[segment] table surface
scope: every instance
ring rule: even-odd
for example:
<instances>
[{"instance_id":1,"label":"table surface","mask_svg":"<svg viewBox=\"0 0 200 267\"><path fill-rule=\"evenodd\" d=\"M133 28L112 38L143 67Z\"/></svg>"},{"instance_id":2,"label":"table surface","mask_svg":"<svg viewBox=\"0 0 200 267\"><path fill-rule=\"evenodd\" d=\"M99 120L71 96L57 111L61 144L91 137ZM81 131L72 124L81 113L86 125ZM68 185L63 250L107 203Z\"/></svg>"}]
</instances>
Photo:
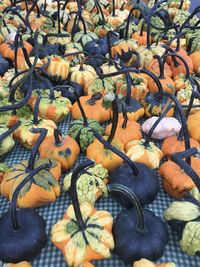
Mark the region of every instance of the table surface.
<instances>
[{"instance_id":1,"label":"table surface","mask_svg":"<svg viewBox=\"0 0 200 267\"><path fill-rule=\"evenodd\" d=\"M46 220L47 226L48 242L46 246L41 253L32 263L34 267L63 267L67 265L60 251L55 247L51 244L50 237L50 232L52 225L56 223L60 219L61 219L66 209L71 202L69 197L67 193L62 193L56 202L37 209L40 215ZM169 241L166 247L165 252L163 256L158 262L162 262L173 261L177 264L177 267L196 267L200 266L200 261L199 257L190 257L185 254L181 252L176 235L171 230L169 227ZM157 216L161 217L163 216L163 212L168 206L172 200L163 190L160 182L160 190L156 199L151 205L148 205L148 208L152 210ZM11 153L9 153L5 160L5 162L11 165L19 162L24 159L27 159L30 152L19 144L17 144ZM98 209L106 210L110 211L115 218L122 208L116 201L110 198L105 198L100 200L95 204ZM95 266L98 267L102 266L105 267L130 267L129 265L125 265L116 255L113 255L111 259L102 261L95 262ZM71 120L70 114L63 122L59 124L59 129L61 129L63 133L66 133L70 124ZM0 216L7 210L9 206L9 202L4 198L0 196ZM80 155L77 164L84 160L84 155ZM60 180L60 184L62 187L62 181L63 176Z\"/></svg>"}]
</instances>

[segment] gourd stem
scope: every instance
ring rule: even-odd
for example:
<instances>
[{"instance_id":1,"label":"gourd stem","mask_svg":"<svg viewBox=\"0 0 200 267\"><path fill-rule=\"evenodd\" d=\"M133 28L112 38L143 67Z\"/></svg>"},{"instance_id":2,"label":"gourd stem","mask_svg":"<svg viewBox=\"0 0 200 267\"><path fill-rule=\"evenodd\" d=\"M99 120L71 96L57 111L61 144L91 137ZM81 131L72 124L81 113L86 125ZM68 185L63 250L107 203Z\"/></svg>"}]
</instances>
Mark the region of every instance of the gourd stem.
<instances>
[{"instance_id":1,"label":"gourd stem","mask_svg":"<svg viewBox=\"0 0 200 267\"><path fill-rule=\"evenodd\" d=\"M42 97L40 92L41 91L37 90L38 95L34 106L33 115L33 121L35 125L38 125L39 123L38 112L39 114L39 107L41 100Z\"/></svg>"},{"instance_id":2,"label":"gourd stem","mask_svg":"<svg viewBox=\"0 0 200 267\"><path fill-rule=\"evenodd\" d=\"M182 10L184 2L184 0L181 0L180 7L179 5L179 10Z\"/></svg>"},{"instance_id":3,"label":"gourd stem","mask_svg":"<svg viewBox=\"0 0 200 267\"><path fill-rule=\"evenodd\" d=\"M78 165L74 170L72 174L71 184L70 191L75 214L76 218L79 228L79 230L81 230L85 240L87 240L87 239L84 232L86 226L83 218L81 212L78 198L77 191L77 182L79 177L83 171L84 169L89 167L94 166L94 161L88 160Z\"/></svg>"},{"instance_id":4,"label":"gourd stem","mask_svg":"<svg viewBox=\"0 0 200 267\"><path fill-rule=\"evenodd\" d=\"M124 129L126 129L128 121L128 118L126 110L125 105L123 105L122 110L123 114L123 118L124 120L121 127Z\"/></svg>"},{"instance_id":5,"label":"gourd stem","mask_svg":"<svg viewBox=\"0 0 200 267\"><path fill-rule=\"evenodd\" d=\"M0 142L1 142L10 135L21 125L21 121L19 121L9 129L2 134L0 136Z\"/></svg>"},{"instance_id":6,"label":"gourd stem","mask_svg":"<svg viewBox=\"0 0 200 267\"><path fill-rule=\"evenodd\" d=\"M163 118L164 118L171 108L171 107L170 103L169 106L167 108L156 121L150 129L147 135L145 141L144 146L146 149L149 145L150 140L153 133L156 128Z\"/></svg>"},{"instance_id":7,"label":"gourd stem","mask_svg":"<svg viewBox=\"0 0 200 267\"><path fill-rule=\"evenodd\" d=\"M131 52L135 55L136 55L136 61L134 65L135 68L138 69L140 68L140 54L136 51Z\"/></svg>"},{"instance_id":8,"label":"gourd stem","mask_svg":"<svg viewBox=\"0 0 200 267\"><path fill-rule=\"evenodd\" d=\"M183 136L184 134L185 147L186 149L190 149L190 142L188 130L187 125L185 114L180 103L175 96L169 93L170 92L163 91L161 92L159 92L155 94L155 97L159 95L164 95L171 99L173 101L176 106L176 107L178 110L179 115L181 120L182 126ZM188 161L189 165L191 163L190 159L189 157Z\"/></svg>"},{"instance_id":9,"label":"gourd stem","mask_svg":"<svg viewBox=\"0 0 200 267\"><path fill-rule=\"evenodd\" d=\"M107 34L106 38L107 37L108 51L109 55L109 59L112 60L112 55L111 46L112 48L110 37L111 39L111 35L117 36L116 35L113 31L109 31L108 30Z\"/></svg>"},{"instance_id":10,"label":"gourd stem","mask_svg":"<svg viewBox=\"0 0 200 267\"><path fill-rule=\"evenodd\" d=\"M186 113L186 118L187 120L190 114L191 110L195 105L193 105L196 94L198 95L198 99L199 97L200 91L200 87L198 82L194 79L191 79L191 84L193 88L192 94L190 98L190 100Z\"/></svg>"},{"instance_id":11,"label":"gourd stem","mask_svg":"<svg viewBox=\"0 0 200 267\"><path fill-rule=\"evenodd\" d=\"M160 73L159 78L160 79L165 79L164 70L164 65L162 60L160 56L158 55L154 55L154 59L157 59L159 66Z\"/></svg>"},{"instance_id":12,"label":"gourd stem","mask_svg":"<svg viewBox=\"0 0 200 267\"><path fill-rule=\"evenodd\" d=\"M74 38L76 25L78 18L78 11L76 15L77 16L75 16L73 25L71 31L71 39L73 43Z\"/></svg>"},{"instance_id":13,"label":"gourd stem","mask_svg":"<svg viewBox=\"0 0 200 267\"><path fill-rule=\"evenodd\" d=\"M17 203L17 199L19 194L21 190L26 184L29 181L39 172L44 169L50 168L51 164L45 164L41 165L35 169L30 172L32 173L28 173L26 177L24 178L20 184L18 184L14 191L12 196L10 209L11 219L13 227L14 230L17 231L20 229L20 225L17 216L17 208L16 210Z\"/></svg>"},{"instance_id":14,"label":"gourd stem","mask_svg":"<svg viewBox=\"0 0 200 267\"><path fill-rule=\"evenodd\" d=\"M115 98L112 102L112 108L113 118L111 131L107 141L110 145L111 144L115 135L117 129L118 121L118 114L119 116L118 109L118 104L116 98L115 96Z\"/></svg>"},{"instance_id":15,"label":"gourd stem","mask_svg":"<svg viewBox=\"0 0 200 267\"><path fill-rule=\"evenodd\" d=\"M114 183L112 184L108 184L108 191L111 192L117 192L125 195L130 200L133 205L133 206L136 210L138 219L137 226L137 230L140 232L144 232L145 229L144 216L143 210L140 202L138 198L132 190L131 190L127 187L120 184Z\"/></svg>"},{"instance_id":16,"label":"gourd stem","mask_svg":"<svg viewBox=\"0 0 200 267\"><path fill-rule=\"evenodd\" d=\"M33 128L29 131L32 133L37 134L35 133L40 133L40 134L36 142L31 151L30 157L28 162L27 171L29 172L33 170L34 168L35 160L38 150L39 147L43 141L48 131L47 129L43 128Z\"/></svg>"},{"instance_id":17,"label":"gourd stem","mask_svg":"<svg viewBox=\"0 0 200 267\"><path fill-rule=\"evenodd\" d=\"M140 8L136 8L134 7L130 10L127 20L127 22L125 30L125 34L124 37L125 35L125 40L129 39L128 38L128 34L130 22L130 20L132 16L133 11L137 9L139 9L142 15L143 18L143 13Z\"/></svg>"},{"instance_id":18,"label":"gourd stem","mask_svg":"<svg viewBox=\"0 0 200 267\"><path fill-rule=\"evenodd\" d=\"M133 161L122 152L115 147L113 146L107 141L103 138L102 137L98 132L91 128L89 131L91 131L94 135L97 140L103 144L106 148L110 150L124 160L129 166L133 172L134 176L138 176L139 174L138 170L136 166Z\"/></svg>"},{"instance_id":19,"label":"gourd stem","mask_svg":"<svg viewBox=\"0 0 200 267\"><path fill-rule=\"evenodd\" d=\"M85 112L83 108L80 100L78 95L77 94L76 90L71 86L67 85L66 87L70 88L76 99L78 105L81 112L81 114L83 118L83 123L84 127L87 127L88 126L88 122Z\"/></svg>"},{"instance_id":20,"label":"gourd stem","mask_svg":"<svg viewBox=\"0 0 200 267\"><path fill-rule=\"evenodd\" d=\"M60 11L60 2L61 1L57 0L57 15L58 29L58 34L61 34L61 26Z\"/></svg>"},{"instance_id":21,"label":"gourd stem","mask_svg":"<svg viewBox=\"0 0 200 267\"><path fill-rule=\"evenodd\" d=\"M19 39L20 25L17 29L14 41L14 66L15 74L19 73L18 72L17 63L17 57L19 45Z\"/></svg>"},{"instance_id":22,"label":"gourd stem","mask_svg":"<svg viewBox=\"0 0 200 267\"><path fill-rule=\"evenodd\" d=\"M151 29L150 26L151 28L150 23L147 22L147 49L149 49L150 51L151 45L151 41L150 37L151 33L150 32Z\"/></svg>"},{"instance_id":23,"label":"gourd stem","mask_svg":"<svg viewBox=\"0 0 200 267\"><path fill-rule=\"evenodd\" d=\"M186 72L186 79L190 79L190 71L189 67L187 63L184 58L179 55L174 53L170 53L166 55L165 55L163 59L163 65L165 64L167 57L171 56L171 57L176 59L177 58L182 61L183 64L185 68Z\"/></svg>"},{"instance_id":24,"label":"gourd stem","mask_svg":"<svg viewBox=\"0 0 200 267\"><path fill-rule=\"evenodd\" d=\"M112 0L112 6L113 8L112 15L114 18L116 14L115 13L115 0Z\"/></svg>"},{"instance_id":25,"label":"gourd stem","mask_svg":"<svg viewBox=\"0 0 200 267\"><path fill-rule=\"evenodd\" d=\"M198 153L198 150L195 148L191 148L193 149L186 150L185 152L181 153L176 153L171 155L170 159L184 170L185 173L190 177L197 187L200 192L200 178L199 176L191 166L184 160L181 158L189 158L189 160L191 156Z\"/></svg>"},{"instance_id":26,"label":"gourd stem","mask_svg":"<svg viewBox=\"0 0 200 267\"><path fill-rule=\"evenodd\" d=\"M95 0L95 5L96 7L99 11L102 17L103 23L104 24L106 24L105 15L104 17L103 11L101 6L97 0Z\"/></svg>"},{"instance_id":27,"label":"gourd stem","mask_svg":"<svg viewBox=\"0 0 200 267\"><path fill-rule=\"evenodd\" d=\"M55 145L58 146L60 146L62 143L61 139L59 138L63 136L62 135L61 132L57 129L55 129L54 132Z\"/></svg>"}]
</instances>

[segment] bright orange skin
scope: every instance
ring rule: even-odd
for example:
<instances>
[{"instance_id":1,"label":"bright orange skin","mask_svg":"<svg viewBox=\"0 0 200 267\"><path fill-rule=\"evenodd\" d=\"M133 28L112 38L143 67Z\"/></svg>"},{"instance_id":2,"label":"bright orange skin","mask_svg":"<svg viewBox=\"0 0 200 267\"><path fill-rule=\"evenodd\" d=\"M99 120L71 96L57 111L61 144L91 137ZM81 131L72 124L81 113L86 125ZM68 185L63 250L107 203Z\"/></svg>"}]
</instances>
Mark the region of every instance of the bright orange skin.
<instances>
[{"instance_id":1,"label":"bright orange skin","mask_svg":"<svg viewBox=\"0 0 200 267\"><path fill-rule=\"evenodd\" d=\"M24 261L16 264L10 263L9 262L8 267L31 267L33 266L29 263Z\"/></svg>"},{"instance_id":2,"label":"bright orange skin","mask_svg":"<svg viewBox=\"0 0 200 267\"><path fill-rule=\"evenodd\" d=\"M161 149L165 156L169 157L171 154L179 152L183 152L186 148L185 149L185 144L184 140L179 142L176 135L173 136L169 137L165 139L162 145L162 147ZM199 143L195 140L191 138L190 137L190 142L191 148L194 147L200 147Z\"/></svg>"},{"instance_id":3,"label":"bright orange skin","mask_svg":"<svg viewBox=\"0 0 200 267\"><path fill-rule=\"evenodd\" d=\"M111 172L123 163L123 162L122 158L121 158L114 153L104 147L104 145L100 143L96 138L93 143L88 146L86 154L88 158L93 160L98 164L100 164L110 172ZM124 152L124 146L119 140L115 139L113 139L112 144L113 146L118 148L120 151Z\"/></svg>"},{"instance_id":4,"label":"bright orange skin","mask_svg":"<svg viewBox=\"0 0 200 267\"><path fill-rule=\"evenodd\" d=\"M195 113L190 115L188 118L187 123L189 133L190 137L191 137L199 142L200 142L200 132L199 128L200 116L200 111L199 111Z\"/></svg>"},{"instance_id":5,"label":"bright orange skin","mask_svg":"<svg viewBox=\"0 0 200 267\"><path fill-rule=\"evenodd\" d=\"M147 67L147 70L151 71L153 73L157 76L161 75L160 74L160 71L159 64L157 59L155 59L151 61ZM164 76L167 77L172 77L172 72L169 65L166 63L165 62L164 69Z\"/></svg>"},{"instance_id":6,"label":"bright orange skin","mask_svg":"<svg viewBox=\"0 0 200 267\"><path fill-rule=\"evenodd\" d=\"M132 34L132 39L137 40L139 44L140 45L144 45L144 47L147 43L147 32L143 32L141 36L139 32L136 32ZM150 43L152 43L152 39L150 36Z\"/></svg>"},{"instance_id":7,"label":"bright orange skin","mask_svg":"<svg viewBox=\"0 0 200 267\"><path fill-rule=\"evenodd\" d=\"M164 188L166 192L170 195L175 198L180 198L184 197L185 194L192 189L195 185L191 178L175 163L170 160L169 160L160 166L160 174L162 178ZM199 158L191 157L191 166L200 177L200 160Z\"/></svg>"},{"instance_id":8,"label":"bright orange skin","mask_svg":"<svg viewBox=\"0 0 200 267\"><path fill-rule=\"evenodd\" d=\"M10 44L9 44L5 42L0 45L0 53L4 58L8 58L13 61L14 61L14 49L11 48ZM32 45L25 41L23 43L29 55L33 48ZM24 57L23 52L21 48L18 48L18 52L17 55L23 57Z\"/></svg>"},{"instance_id":9,"label":"bright orange skin","mask_svg":"<svg viewBox=\"0 0 200 267\"><path fill-rule=\"evenodd\" d=\"M164 79L159 79L160 82L162 86L164 92L165 91L166 91L173 94L174 92L174 81L169 77L168 77ZM154 80L152 79L150 79L148 86L150 92L153 93L158 92L158 88Z\"/></svg>"},{"instance_id":10,"label":"bright orange skin","mask_svg":"<svg viewBox=\"0 0 200 267\"><path fill-rule=\"evenodd\" d=\"M80 101L85 112L87 118L90 119L95 119L97 122L101 123L107 121L111 118L111 110L109 109L105 109L102 105L102 99L95 101L97 102L93 105L91 105L87 104L87 101L91 98L90 94L89 96L84 96L80 97ZM72 107L71 109L72 117L76 120L81 118L82 116L79 108L77 102L75 102Z\"/></svg>"},{"instance_id":11,"label":"bright orange skin","mask_svg":"<svg viewBox=\"0 0 200 267\"><path fill-rule=\"evenodd\" d=\"M62 169L66 170L72 167L74 164L80 152L80 149L77 143L74 139L69 136L65 136L61 138L61 145L56 145L55 142L54 137L46 137L43 141L39 148L40 157L43 158L51 158L61 163ZM58 153L62 152L65 152L66 150L70 150L71 155L65 156Z\"/></svg>"},{"instance_id":12,"label":"bright orange skin","mask_svg":"<svg viewBox=\"0 0 200 267\"><path fill-rule=\"evenodd\" d=\"M123 118L119 118L119 119L116 132L115 134L115 138L117 139L125 145L130 141L135 140L140 140L142 137L141 131L141 127L140 124L134 121L130 121L130 119L127 123L126 128L122 128L122 125L124 120ZM105 133L107 135L109 135L111 130L112 125L110 124L106 126Z\"/></svg>"},{"instance_id":13,"label":"bright orange skin","mask_svg":"<svg viewBox=\"0 0 200 267\"><path fill-rule=\"evenodd\" d=\"M200 65L199 61L200 55L200 51L197 51L195 52L190 55L190 57L192 60L194 68L194 72L197 73L199 73L200 69Z\"/></svg>"},{"instance_id":14,"label":"bright orange skin","mask_svg":"<svg viewBox=\"0 0 200 267\"><path fill-rule=\"evenodd\" d=\"M22 197L18 198L18 206L24 208L33 208L41 206L47 203L55 202L56 198L60 195L60 188L61 187L57 186L53 188L53 186L50 191L48 191L32 182L32 184L30 190ZM14 172L6 172L3 178L3 180L1 184L1 194L7 198L11 198L12 196L11 191L15 182L15 185L19 184L27 175L27 173L25 173L25 169L24 168L24 173L16 171ZM58 181L61 175L61 166L59 162L58 162L56 166L50 169L51 174L52 174ZM16 164L16 168L18 169L18 168L22 169L24 167L21 165ZM28 163L27 161L22 161L22 162L26 167ZM17 174L21 174L17 177L17 181L16 183L16 179L11 179L17 175Z\"/></svg>"}]
</instances>

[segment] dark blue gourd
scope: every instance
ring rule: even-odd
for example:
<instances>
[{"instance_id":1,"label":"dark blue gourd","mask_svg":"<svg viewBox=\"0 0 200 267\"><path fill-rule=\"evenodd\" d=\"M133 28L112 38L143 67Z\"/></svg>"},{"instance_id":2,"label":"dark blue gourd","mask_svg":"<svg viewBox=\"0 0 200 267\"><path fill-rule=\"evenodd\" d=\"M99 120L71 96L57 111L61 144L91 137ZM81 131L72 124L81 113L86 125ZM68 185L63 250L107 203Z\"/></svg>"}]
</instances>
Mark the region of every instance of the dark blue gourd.
<instances>
[{"instance_id":1,"label":"dark blue gourd","mask_svg":"<svg viewBox=\"0 0 200 267\"><path fill-rule=\"evenodd\" d=\"M109 186L116 183L130 188L137 197L142 204L148 204L154 201L156 197L159 190L159 181L156 173L145 165L141 163L135 163L130 160L126 155L114 147L105 140L97 133L92 130L94 132L94 136L106 147L123 159L125 162L112 172L110 173L109 180ZM128 208L132 207L132 204L128 198L119 192L113 194L120 203L124 206Z\"/></svg>"},{"instance_id":2,"label":"dark blue gourd","mask_svg":"<svg viewBox=\"0 0 200 267\"><path fill-rule=\"evenodd\" d=\"M7 263L11 262L16 263L23 261L28 261L32 260L40 253L42 249L45 245L47 240L46 231L46 222L35 210L31 209L16 209L18 195L21 190L32 177L37 173L43 169L48 168L50 164L43 164L38 167L28 174L26 178L17 186L14 192L12 197L10 209L0 218L0 242L1 246L0 255L0 260Z\"/></svg>"},{"instance_id":3,"label":"dark blue gourd","mask_svg":"<svg viewBox=\"0 0 200 267\"><path fill-rule=\"evenodd\" d=\"M9 62L0 55L0 76L3 76L5 73L10 67L10 66Z\"/></svg>"},{"instance_id":4,"label":"dark blue gourd","mask_svg":"<svg viewBox=\"0 0 200 267\"><path fill-rule=\"evenodd\" d=\"M124 186L117 184L113 184L108 186L108 190L112 192L124 194L129 199L133 206L131 209L121 212L117 217L114 222L113 229L113 234L115 243L115 247L114 251L119 257L122 260L127 264L133 264L134 261L144 258L154 261L159 259L163 255L165 247L168 241L168 233L165 221L164 222L152 212L146 209L142 210L140 203L135 194L128 188Z\"/></svg>"},{"instance_id":5,"label":"dark blue gourd","mask_svg":"<svg viewBox=\"0 0 200 267\"><path fill-rule=\"evenodd\" d=\"M64 82L60 85L62 88L61 92L62 96L67 98L70 99L70 100L72 104L76 102L76 98L74 94L74 93L69 90L69 86L72 86L76 92L77 96L79 97L84 95L84 91L81 85L77 83L73 82L69 82L69 85L66 81ZM59 88L59 85L56 86Z\"/></svg>"}]
</instances>

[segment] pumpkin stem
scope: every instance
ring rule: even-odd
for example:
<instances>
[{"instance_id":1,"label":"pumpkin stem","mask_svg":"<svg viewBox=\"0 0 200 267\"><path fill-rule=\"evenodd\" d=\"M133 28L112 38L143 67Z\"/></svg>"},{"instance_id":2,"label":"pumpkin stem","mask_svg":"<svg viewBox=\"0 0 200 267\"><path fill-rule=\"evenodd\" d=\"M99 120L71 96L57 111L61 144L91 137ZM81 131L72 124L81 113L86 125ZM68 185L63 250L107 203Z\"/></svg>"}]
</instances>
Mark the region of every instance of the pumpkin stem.
<instances>
[{"instance_id":1,"label":"pumpkin stem","mask_svg":"<svg viewBox=\"0 0 200 267\"><path fill-rule=\"evenodd\" d=\"M115 17L116 13L115 15L115 0L112 0L112 8L113 8L112 12L112 16Z\"/></svg>"},{"instance_id":2,"label":"pumpkin stem","mask_svg":"<svg viewBox=\"0 0 200 267\"><path fill-rule=\"evenodd\" d=\"M161 115L152 126L149 131L146 137L146 139L144 145L145 148L149 147L149 143L152 135L154 131L158 125L166 115L169 111L171 108L170 102L168 106L167 104L166 110L163 111Z\"/></svg>"},{"instance_id":3,"label":"pumpkin stem","mask_svg":"<svg viewBox=\"0 0 200 267\"><path fill-rule=\"evenodd\" d=\"M39 124L39 120L38 115L40 102L42 97L40 91L41 90L37 90L38 97L37 98L34 106L33 115L33 121L35 125L38 125Z\"/></svg>"},{"instance_id":4,"label":"pumpkin stem","mask_svg":"<svg viewBox=\"0 0 200 267\"><path fill-rule=\"evenodd\" d=\"M0 136L0 142L1 142L10 135L21 125L21 121L19 121L9 129L2 134Z\"/></svg>"},{"instance_id":5,"label":"pumpkin stem","mask_svg":"<svg viewBox=\"0 0 200 267\"><path fill-rule=\"evenodd\" d=\"M157 59L159 66L160 73L159 78L160 79L165 79L164 70L164 65L162 60L160 56L158 55L154 55L154 59Z\"/></svg>"},{"instance_id":6,"label":"pumpkin stem","mask_svg":"<svg viewBox=\"0 0 200 267\"><path fill-rule=\"evenodd\" d=\"M140 61L141 57L140 59L140 54L136 51L131 52L135 55L136 55L136 62L134 63L134 67L139 70L140 66Z\"/></svg>"},{"instance_id":7,"label":"pumpkin stem","mask_svg":"<svg viewBox=\"0 0 200 267\"><path fill-rule=\"evenodd\" d=\"M132 169L134 176L138 176L139 174L138 170L135 164L128 156L116 148L117 147L112 146L112 144L107 141L95 130L91 128L90 129L89 131L93 132L94 135L97 140L103 144L106 148L110 150L117 155L123 159L129 166Z\"/></svg>"},{"instance_id":8,"label":"pumpkin stem","mask_svg":"<svg viewBox=\"0 0 200 267\"><path fill-rule=\"evenodd\" d=\"M107 38L108 50L109 56L109 60L112 60L112 55L111 46L112 48L111 41L111 36L114 35L112 36L117 36L117 34L116 33L112 31L108 31L106 37Z\"/></svg>"},{"instance_id":9,"label":"pumpkin stem","mask_svg":"<svg viewBox=\"0 0 200 267\"><path fill-rule=\"evenodd\" d=\"M78 197L77 192L77 182L80 176L86 168L93 166L94 166L94 161L88 160L78 165L74 170L72 174L71 182L70 193L72 199L72 203L73 205L76 218L79 228L79 230L81 230L84 237L85 241L87 241L87 239L84 232L85 228L85 223L81 213Z\"/></svg>"},{"instance_id":10,"label":"pumpkin stem","mask_svg":"<svg viewBox=\"0 0 200 267\"><path fill-rule=\"evenodd\" d=\"M186 113L186 117L188 120L189 113L190 115L191 109L196 105L193 105L194 101L195 98L199 98L200 91L200 87L198 82L195 80L197 79L191 78L191 82L192 80L191 84L193 88L192 94L190 98L190 100Z\"/></svg>"},{"instance_id":11,"label":"pumpkin stem","mask_svg":"<svg viewBox=\"0 0 200 267\"><path fill-rule=\"evenodd\" d=\"M78 95L77 94L76 90L71 86L67 85L66 87L68 87L72 92L73 93L74 93L76 100L82 115L83 119L83 123L84 127L87 127L88 126L88 122L85 112L83 108L80 100Z\"/></svg>"},{"instance_id":12,"label":"pumpkin stem","mask_svg":"<svg viewBox=\"0 0 200 267\"><path fill-rule=\"evenodd\" d=\"M149 49L151 49L151 40L150 42L151 38L150 40L151 35L151 31L150 33L151 27L149 22L147 22L147 49L151 50Z\"/></svg>"},{"instance_id":13,"label":"pumpkin stem","mask_svg":"<svg viewBox=\"0 0 200 267\"><path fill-rule=\"evenodd\" d=\"M112 102L112 106L113 118L111 130L110 134L107 140L108 143L111 144L115 135L117 129L118 121L118 114L119 116L118 109L118 104L116 98L116 96Z\"/></svg>"},{"instance_id":14,"label":"pumpkin stem","mask_svg":"<svg viewBox=\"0 0 200 267\"><path fill-rule=\"evenodd\" d=\"M20 30L21 26L20 25L17 29L14 41L14 66L15 74L19 73L18 72L17 63L17 57L19 45L19 38Z\"/></svg>"},{"instance_id":15,"label":"pumpkin stem","mask_svg":"<svg viewBox=\"0 0 200 267\"><path fill-rule=\"evenodd\" d=\"M128 119L128 118L125 106L123 104L122 110L123 114L123 118L124 120L121 127L124 129L127 127Z\"/></svg>"},{"instance_id":16,"label":"pumpkin stem","mask_svg":"<svg viewBox=\"0 0 200 267\"><path fill-rule=\"evenodd\" d=\"M62 142L60 137L62 137L62 134L60 130L56 129L55 128L54 133L55 145L58 146L62 145Z\"/></svg>"},{"instance_id":17,"label":"pumpkin stem","mask_svg":"<svg viewBox=\"0 0 200 267\"><path fill-rule=\"evenodd\" d=\"M144 232L145 228L144 217L143 209L140 202L138 198L132 190L131 190L127 187L120 184L114 183L112 184L108 184L107 187L109 192L117 192L123 194L130 200L137 212L138 221L137 224L137 230L140 232Z\"/></svg>"},{"instance_id":18,"label":"pumpkin stem","mask_svg":"<svg viewBox=\"0 0 200 267\"><path fill-rule=\"evenodd\" d=\"M186 149L190 149L190 140L188 130L187 123L184 111L180 103L175 96L168 92L164 91L163 91L155 94L155 97L161 95L161 96L164 95L171 99L174 103L175 104L179 114L181 120L182 126L181 132L182 130L183 132L183 134L185 143L185 147ZM188 162L190 165L191 163L191 161L189 157Z\"/></svg>"},{"instance_id":19,"label":"pumpkin stem","mask_svg":"<svg viewBox=\"0 0 200 267\"><path fill-rule=\"evenodd\" d=\"M190 159L191 156L196 154L200 152L199 151L197 148L192 148L182 152L176 153L171 155L170 159L183 169L186 174L190 176L190 177L197 187L200 192L200 178L199 176L193 168L184 160L182 159L185 158Z\"/></svg>"},{"instance_id":20,"label":"pumpkin stem","mask_svg":"<svg viewBox=\"0 0 200 267\"><path fill-rule=\"evenodd\" d=\"M184 66L186 71L186 76L185 74L186 79L189 79L190 81L190 70L188 65L184 58L179 55L175 53L170 53L166 55L165 54L163 61L163 65L165 64L167 57L171 56L171 57L175 59L177 58L182 61L182 62ZM179 63L178 64L179 66Z\"/></svg>"},{"instance_id":21,"label":"pumpkin stem","mask_svg":"<svg viewBox=\"0 0 200 267\"><path fill-rule=\"evenodd\" d=\"M28 24L26 25L30 25L30 29L32 33L33 32L31 26L29 21L29 17L32 12L34 12L35 6L37 10L37 17L40 17L40 13L39 8L37 4L37 1L33 1L33 3L31 7L27 13L25 18L26 24L24 25Z\"/></svg>"},{"instance_id":22,"label":"pumpkin stem","mask_svg":"<svg viewBox=\"0 0 200 267\"><path fill-rule=\"evenodd\" d=\"M47 169L51 167L51 163L47 164L45 164L41 165L35 169L33 170L29 173L27 175L22 181L22 182L18 184L13 193L11 201L10 208L11 219L13 227L14 230L17 231L20 229L20 225L17 216L17 199L19 194L21 190L26 184L28 182L39 172L44 169Z\"/></svg>"},{"instance_id":23,"label":"pumpkin stem","mask_svg":"<svg viewBox=\"0 0 200 267\"><path fill-rule=\"evenodd\" d=\"M97 0L95 0L95 5L97 9L100 13L103 21L103 25L107 23L106 22L104 14L101 6Z\"/></svg>"},{"instance_id":24,"label":"pumpkin stem","mask_svg":"<svg viewBox=\"0 0 200 267\"><path fill-rule=\"evenodd\" d=\"M179 5L179 10L182 10L184 2L184 0L181 0L180 7Z\"/></svg>"},{"instance_id":25,"label":"pumpkin stem","mask_svg":"<svg viewBox=\"0 0 200 267\"><path fill-rule=\"evenodd\" d=\"M60 10L60 2L61 1L57 0L57 15L58 29L58 34L62 33L61 32L61 25Z\"/></svg>"},{"instance_id":26,"label":"pumpkin stem","mask_svg":"<svg viewBox=\"0 0 200 267\"><path fill-rule=\"evenodd\" d=\"M27 171L28 172L32 171L34 168L35 160L39 147L43 141L44 139L47 134L48 130L44 128L33 128L29 130L31 131L29 132L36 134L36 133L40 133L40 134L32 150L31 151L30 157L28 162Z\"/></svg>"}]
</instances>

